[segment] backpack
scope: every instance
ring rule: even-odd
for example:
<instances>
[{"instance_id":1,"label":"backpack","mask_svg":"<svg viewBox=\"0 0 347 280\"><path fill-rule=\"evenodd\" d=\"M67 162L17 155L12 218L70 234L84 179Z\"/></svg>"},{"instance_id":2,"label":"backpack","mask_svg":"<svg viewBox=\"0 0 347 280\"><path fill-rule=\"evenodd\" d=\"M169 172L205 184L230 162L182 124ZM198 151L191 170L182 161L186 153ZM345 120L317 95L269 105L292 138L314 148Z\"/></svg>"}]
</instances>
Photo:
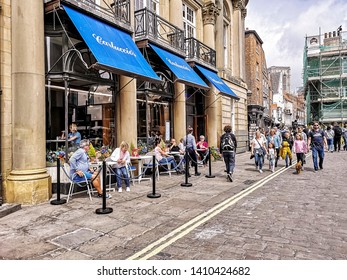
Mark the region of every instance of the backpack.
<instances>
[{"instance_id":1,"label":"backpack","mask_svg":"<svg viewBox=\"0 0 347 280\"><path fill-rule=\"evenodd\" d=\"M233 151L235 146L230 133L227 134L226 133L222 139L221 144L221 148L222 152L224 150Z\"/></svg>"},{"instance_id":2,"label":"backpack","mask_svg":"<svg viewBox=\"0 0 347 280\"><path fill-rule=\"evenodd\" d=\"M342 131L341 127L336 127L334 128L335 136L336 137L341 137L342 135Z\"/></svg>"}]
</instances>

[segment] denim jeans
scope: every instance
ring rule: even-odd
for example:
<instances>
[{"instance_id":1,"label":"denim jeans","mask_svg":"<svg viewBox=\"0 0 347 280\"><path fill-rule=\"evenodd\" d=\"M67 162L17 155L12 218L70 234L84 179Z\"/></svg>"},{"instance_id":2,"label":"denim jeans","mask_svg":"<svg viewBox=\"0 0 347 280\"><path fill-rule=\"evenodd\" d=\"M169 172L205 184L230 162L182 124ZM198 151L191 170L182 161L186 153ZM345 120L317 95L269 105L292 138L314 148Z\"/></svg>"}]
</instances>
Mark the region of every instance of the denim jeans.
<instances>
[{"instance_id":1,"label":"denim jeans","mask_svg":"<svg viewBox=\"0 0 347 280\"><path fill-rule=\"evenodd\" d=\"M257 167L258 165L260 171L261 169L262 171L263 163L263 156L259 155L259 153L255 152L255 162Z\"/></svg>"},{"instance_id":2,"label":"denim jeans","mask_svg":"<svg viewBox=\"0 0 347 280\"><path fill-rule=\"evenodd\" d=\"M126 167L122 167L118 168L115 168L116 173L117 187L120 188L121 188L122 182L123 179L125 182L126 187L130 187L130 182L128 174L128 171Z\"/></svg>"},{"instance_id":3,"label":"denim jeans","mask_svg":"<svg viewBox=\"0 0 347 280\"><path fill-rule=\"evenodd\" d=\"M172 169L176 169L177 168L177 164L174 158L175 157L168 156L170 157L163 157L159 162L158 161L159 165L164 165L168 164L169 165L170 167L170 164Z\"/></svg>"},{"instance_id":4,"label":"denim jeans","mask_svg":"<svg viewBox=\"0 0 347 280\"><path fill-rule=\"evenodd\" d=\"M227 173L228 175L229 173L233 174L235 165L235 152L224 152L222 153L226 167Z\"/></svg>"},{"instance_id":5,"label":"denim jeans","mask_svg":"<svg viewBox=\"0 0 347 280\"><path fill-rule=\"evenodd\" d=\"M329 153L330 152L334 151L334 147L333 138L328 138L327 140L328 148Z\"/></svg>"},{"instance_id":6,"label":"denim jeans","mask_svg":"<svg viewBox=\"0 0 347 280\"><path fill-rule=\"evenodd\" d=\"M313 146L312 149L312 154L314 169L317 170L318 170L318 157L319 159L319 167L321 168L323 167L324 153L324 147L317 146Z\"/></svg>"}]
</instances>

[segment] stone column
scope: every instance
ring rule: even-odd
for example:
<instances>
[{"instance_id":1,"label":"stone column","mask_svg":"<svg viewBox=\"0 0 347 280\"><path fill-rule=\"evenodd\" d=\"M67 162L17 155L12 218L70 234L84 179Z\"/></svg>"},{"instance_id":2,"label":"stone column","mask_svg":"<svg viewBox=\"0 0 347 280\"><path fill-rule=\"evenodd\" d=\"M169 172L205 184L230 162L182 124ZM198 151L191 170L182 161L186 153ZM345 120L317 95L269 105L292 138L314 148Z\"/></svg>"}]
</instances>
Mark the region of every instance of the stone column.
<instances>
[{"instance_id":1,"label":"stone column","mask_svg":"<svg viewBox=\"0 0 347 280\"><path fill-rule=\"evenodd\" d=\"M185 96L186 96L185 92L186 88L184 84L176 82L174 85L174 90L173 115L174 118L173 123L174 127L173 131L174 133L173 137L175 137L177 142L178 140L185 135L186 131L186 100ZM170 23L177 26L183 30L183 24L181 15L183 14L182 5L182 1L175 1L171 0L168 7L169 13L169 17L168 19Z\"/></svg>"},{"instance_id":2,"label":"stone column","mask_svg":"<svg viewBox=\"0 0 347 280\"><path fill-rule=\"evenodd\" d=\"M12 165L12 170L7 178L6 187L6 196L7 202L13 202L27 204L34 204L46 201L51 197L51 178L46 171L45 112L45 101L44 32L43 4L41 0L26 1L16 0L12 0L12 71L13 121L12 128L13 132L12 141L13 160Z\"/></svg>"},{"instance_id":3,"label":"stone column","mask_svg":"<svg viewBox=\"0 0 347 280\"><path fill-rule=\"evenodd\" d=\"M245 0L239 0L237 1L233 1L233 38L237 38L239 40L234 42L233 47L233 66L232 70L234 76L239 77L243 76L244 68L243 63L245 62L242 59L244 55L244 36L245 38L244 31L244 18L242 19L243 12L246 12L245 5Z\"/></svg>"},{"instance_id":4,"label":"stone column","mask_svg":"<svg viewBox=\"0 0 347 280\"><path fill-rule=\"evenodd\" d=\"M209 90L205 99L205 107L208 123L208 129L207 135L209 146L215 146L216 148L218 142L217 137L217 113L218 103L216 103L221 101L215 99L219 98L216 95L217 91L215 87L211 85L211 89ZM219 14L219 10L217 6L212 2L207 3L209 4L204 5L202 12L203 16L203 22L204 26L203 30L204 38L204 43L211 48L215 50L215 23L216 19Z\"/></svg>"},{"instance_id":5,"label":"stone column","mask_svg":"<svg viewBox=\"0 0 347 280\"><path fill-rule=\"evenodd\" d=\"M130 145L132 142L135 147L137 146L137 112L136 89L136 79L131 78L126 76L120 76L119 84L120 92L117 94L118 96L116 120L117 132L117 147L122 141L126 141Z\"/></svg>"}]
</instances>

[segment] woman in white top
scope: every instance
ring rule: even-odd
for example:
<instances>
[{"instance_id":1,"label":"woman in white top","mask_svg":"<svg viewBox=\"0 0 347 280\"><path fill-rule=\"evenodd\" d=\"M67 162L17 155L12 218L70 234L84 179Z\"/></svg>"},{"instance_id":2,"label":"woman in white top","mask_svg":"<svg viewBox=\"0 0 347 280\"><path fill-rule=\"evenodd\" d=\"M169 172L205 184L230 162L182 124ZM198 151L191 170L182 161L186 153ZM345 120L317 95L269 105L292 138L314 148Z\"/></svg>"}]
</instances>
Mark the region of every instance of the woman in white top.
<instances>
[{"instance_id":1,"label":"woman in white top","mask_svg":"<svg viewBox=\"0 0 347 280\"><path fill-rule=\"evenodd\" d=\"M177 168L177 164L174 158L175 157L169 156L165 151L164 152L160 146L161 142L161 139L156 139L155 142L155 146L156 146L154 150L156 159L159 165L171 165L173 169L174 169L178 172L176 173L180 173L179 169L178 171Z\"/></svg>"},{"instance_id":2,"label":"woman in white top","mask_svg":"<svg viewBox=\"0 0 347 280\"><path fill-rule=\"evenodd\" d=\"M261 135L260 131L256 131L256 132L255 136L251 142L251 154L254 155L255 159L255 162L257 170L259 170L260 173L263 173L262 169L264 156L267 154L266 143Z\"/></svg>"},{"instance_id":3,"label":"woman in white top","mask_svg":"<svg viewBox=\"0 0 347 280\"><path fill-rule=\"evenodd\" d=\"M130 192L130 182L128 173L127 166L130 162L130 155L128 151L129 147L128 143L124 141L122 141L120 145L120 147L115 149L110 157L112 161L116 162L113 168L116 174L117 185L118 187L118 192L122 192L122 180L126 181L125 182L126 187L126 191Z\"/></svg>"}]
</instances>

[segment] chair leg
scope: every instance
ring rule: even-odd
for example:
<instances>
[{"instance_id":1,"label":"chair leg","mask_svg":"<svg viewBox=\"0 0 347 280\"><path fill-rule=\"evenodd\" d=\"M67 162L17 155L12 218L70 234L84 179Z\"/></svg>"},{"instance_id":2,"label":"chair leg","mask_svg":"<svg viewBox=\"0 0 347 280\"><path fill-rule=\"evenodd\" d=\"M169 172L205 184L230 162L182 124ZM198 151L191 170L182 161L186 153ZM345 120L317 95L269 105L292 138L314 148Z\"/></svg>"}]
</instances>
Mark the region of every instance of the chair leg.
<instances>
[{"instance_id":1,"label":"chair leg","mask_svg":"<svg viewBox=\"0 0 347 280\"><path fill-rule=\"evenodd\" d=\"M89 197L90 201L92 201L91 191L91 187L88 181L87 186L87 190Z\"/></svg>"},{"instance_id":2,"label":"chair leg","mask_svg":"<svg viewBox=\"0 0 347 280\"><path fill-rule=\"evenodd\" d=\"M74 183L72 182L71 181L68 193L67 202L67 204L70 198L71 196L72 198L73 187L74 189Z\"/></svg>"}]
</instances>

